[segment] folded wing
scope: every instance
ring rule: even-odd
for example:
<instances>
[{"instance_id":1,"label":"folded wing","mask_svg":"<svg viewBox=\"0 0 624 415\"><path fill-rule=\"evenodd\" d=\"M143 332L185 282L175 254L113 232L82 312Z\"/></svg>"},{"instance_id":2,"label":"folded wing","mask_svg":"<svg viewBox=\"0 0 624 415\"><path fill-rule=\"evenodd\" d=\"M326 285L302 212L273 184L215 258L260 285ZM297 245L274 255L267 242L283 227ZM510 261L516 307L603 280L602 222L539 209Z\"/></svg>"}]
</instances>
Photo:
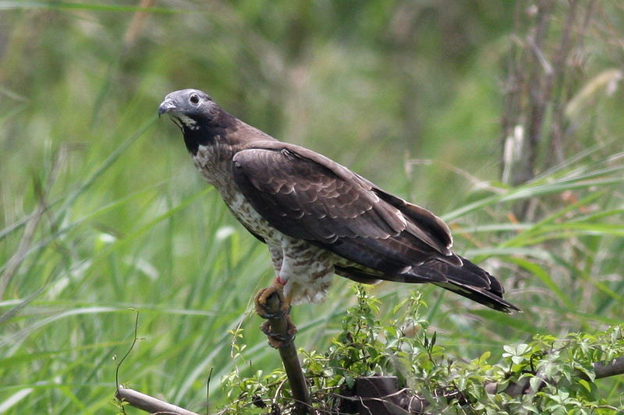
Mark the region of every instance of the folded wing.
<instances>
[{"instance_id":1,"label":"folded wing","mask_svg":"<svg viewBox=\"0 0 624 415\"><path fill-rule=\"evenodd\" d=\"M347 261L336 268L338 273L360 281L380 279L417 283L430 282L493 308L505 311L517 308L502 299L503 289L496 279L475 265L451 252L452 240L448 227L442 220L428 211L383 191L367 180L325 157L308 149L280 142L267 142L262 145L240 151L233 157L233 176L236 184L253 207L276 229L289 236L306 240L331 251Z\"/></svg>"}]
</instances>

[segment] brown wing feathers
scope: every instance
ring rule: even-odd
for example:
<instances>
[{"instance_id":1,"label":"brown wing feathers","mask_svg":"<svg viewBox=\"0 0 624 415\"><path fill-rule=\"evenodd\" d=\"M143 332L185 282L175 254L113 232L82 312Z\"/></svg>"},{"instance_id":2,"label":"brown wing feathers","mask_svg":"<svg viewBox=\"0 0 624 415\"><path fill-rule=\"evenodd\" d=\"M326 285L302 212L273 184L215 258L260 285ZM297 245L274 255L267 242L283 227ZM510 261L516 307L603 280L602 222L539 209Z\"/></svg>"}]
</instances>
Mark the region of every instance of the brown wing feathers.
<instances>
[{"instance_id":1,"label":"brown wing feathers","mask_svg":"<svg viewBox=\"0 0 624 415\"><path fill-rule=\"evenodd\" d=\"M292 152L286 150L262 149L255 148L241 151L235 155L233 171L235 181L254 207L278 229L291 236L326 243L332 243L342 237L368 236L372 238L386 238L401 231L395 222L395 229L373 208L378 199L374 194L363 192L356 184L343 180L332 171L307 159L293 160Z\"/></svg>"},{"instance_id":2,"label":"brown wing feathers","mask_svg":"<svg viewBox=\"0 0 624 415\"><path fill-rule=\"evenodd\" d=\"M359 265L358 270L336 267L340 274L362 281L366 279L366 268L370 268L369 280L382 279L407 282L430 282L503 312L518 308L501 299L503 290L497 280L475 265L451 252L452 239L446 223L428 211L387 193L342 166L310 150L280 142L267 142L263 147L256 143L254 148L243 150L234 156L233 173L235 182L255 209L281 232L293 237L305 239Z\"/></svg>"}]
</instances>

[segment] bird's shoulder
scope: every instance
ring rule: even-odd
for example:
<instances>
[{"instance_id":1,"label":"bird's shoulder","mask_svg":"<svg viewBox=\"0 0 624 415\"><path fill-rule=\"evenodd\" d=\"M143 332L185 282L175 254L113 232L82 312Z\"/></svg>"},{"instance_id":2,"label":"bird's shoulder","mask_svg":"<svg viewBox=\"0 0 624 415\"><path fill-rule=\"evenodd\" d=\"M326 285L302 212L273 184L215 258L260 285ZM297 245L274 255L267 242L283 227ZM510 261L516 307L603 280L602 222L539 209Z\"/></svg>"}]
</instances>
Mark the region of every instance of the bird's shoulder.
<instances>
[{"instance_id":1,"label":"bird's shoulder","mask_svg":"<svg viewBox=\"0 0 624 415\"><path fill-rule=\"evenodd\" d=\"M280 176L296 180L330 182L340 181L350 183L352 187L357 187L364 191L371 191L375 185L339 163L319 153L305 147L276 140L259 140L244 145L233 157L235 167L243 168L250 174L257 173L260 177L265 176L273 177Z\"/></svg>"},{"instance_id":2,"label":"bird's shoulder","mask_svg":"<svg viewBox=\"0 0 624 415\"><path fill-rule=\"evenodd\" d=\"M309 228L318 231L321 223L327 223L328 228L344 227L343 233L327 232L333 240L337 235L382 238L395 237L405 230L444 255L451 255L452 238L447 225L439 218L427 210L382 190L371 182L342 165L312 150L292 144L276 141L255 142L235 155L233 165L235 182L258 211L266 218L276 223L286 223L284 229L309 221Z\"/></svg>"}]
</instances>

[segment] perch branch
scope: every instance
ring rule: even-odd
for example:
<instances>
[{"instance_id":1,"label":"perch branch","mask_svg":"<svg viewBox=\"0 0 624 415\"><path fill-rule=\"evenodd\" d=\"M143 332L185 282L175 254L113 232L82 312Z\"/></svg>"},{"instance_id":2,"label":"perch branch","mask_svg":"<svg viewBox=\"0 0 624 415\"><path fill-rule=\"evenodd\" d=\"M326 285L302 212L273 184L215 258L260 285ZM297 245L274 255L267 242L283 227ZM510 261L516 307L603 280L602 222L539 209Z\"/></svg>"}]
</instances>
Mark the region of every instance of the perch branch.
<instances>
[{"instance_id":1,"label":"perch branch","mask_svg":"<svg viewBox=\"0 0 624 415\"><path fill-rule=\"evenodd\" d=\"M310 395L297 353L293 338L296 329L290 319L281 290L277 290L272 292L263 300L261 316L267 319L268 327L265 322L263 329L269 338L269 344L278 349L286 372L291 389L292 395L295 400L295 414L301 415L310 413L311 404ZM261 292L258 298L262 297L263 292ZM276 338L281 340L276 342Z\"/></svg>"}]
</instances>

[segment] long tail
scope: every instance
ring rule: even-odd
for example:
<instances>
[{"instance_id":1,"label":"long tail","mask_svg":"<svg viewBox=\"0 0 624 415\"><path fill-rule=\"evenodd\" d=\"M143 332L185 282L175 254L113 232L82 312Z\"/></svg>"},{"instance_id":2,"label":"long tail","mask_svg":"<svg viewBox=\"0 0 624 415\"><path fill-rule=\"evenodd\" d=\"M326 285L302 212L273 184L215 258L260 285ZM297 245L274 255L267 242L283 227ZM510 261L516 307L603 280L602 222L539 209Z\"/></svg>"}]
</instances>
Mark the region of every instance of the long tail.
<instances>
[{"instance_id":1,"label":"long tail","mask_svg":"<svg viewBox=\"0 0 624 415\"><path fill-rule=\"evenodd\" d=\"M360 266L346 266L335 265L336 273L361 283L375 284L383 280L407 283L431 283L465 297L493 309L507 313L514 311L522 312L520 308L503 299L504 289L497 279L481 268L464 258L454 255L450 259L437 257L415 266L405 267L395 273L391 272L387 273Z\"/></svg>"},{"instance_id":2,"label":"long tail","mask_svg":"<svg viewBox=\"0 0 624 415\"><path fill-rule=\"evenodd\" d=\"M521 309L509 302L503 299L504 289L498 280L486 271L464 258L460 257L463 264L460 266L453 265L439 260L432 260L416 268L417 272L427 271L427 274L432 271L439 275L443 275L445 279L431 282L434 284L448 290L496 310L508 313L515 311L521 312Z\"/></svg>"}]
</instances>

